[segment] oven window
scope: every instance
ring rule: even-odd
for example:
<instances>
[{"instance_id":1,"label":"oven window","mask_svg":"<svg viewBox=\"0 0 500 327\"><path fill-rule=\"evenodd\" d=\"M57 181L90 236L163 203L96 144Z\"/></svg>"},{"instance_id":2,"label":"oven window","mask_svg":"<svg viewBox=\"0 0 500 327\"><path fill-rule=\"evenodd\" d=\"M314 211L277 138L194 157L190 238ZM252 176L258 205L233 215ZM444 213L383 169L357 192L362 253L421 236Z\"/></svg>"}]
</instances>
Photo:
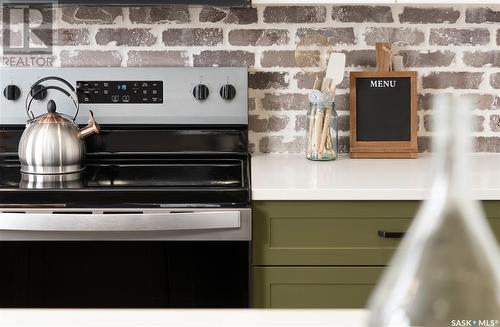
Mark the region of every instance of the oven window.
<instances>
[{"instance_id":1,"label":"oven window","mask_svg":"<svg viewBox=\"0 0 500 327\"><path fill-rule=\"evenodd\" d=\"M249 276L250 242L242 241L117 242L113 241L91 242L10 242L2 241L0 245L0 307L5 308L244 308L249 306Z\"/></svg>"}]
</instances>

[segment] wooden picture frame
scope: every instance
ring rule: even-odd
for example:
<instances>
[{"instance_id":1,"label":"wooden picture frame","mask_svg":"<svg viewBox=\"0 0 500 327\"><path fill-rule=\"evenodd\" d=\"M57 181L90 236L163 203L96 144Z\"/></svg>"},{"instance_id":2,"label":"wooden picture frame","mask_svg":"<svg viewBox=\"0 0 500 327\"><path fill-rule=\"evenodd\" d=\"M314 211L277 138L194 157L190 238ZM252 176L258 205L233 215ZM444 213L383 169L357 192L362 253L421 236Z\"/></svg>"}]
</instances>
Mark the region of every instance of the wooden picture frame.
<instances>
[{"instance_id":1,"label":"wooden picture frame","mask_svg":"<svg viewBox=\"0 0 500 327\"><path fill-rule=\"evenodd\" d=\"M386 72L376 71L368 72L350 72L350 154L351 158L417 158L418 149L417 140L417 73L413 71L390 71ZM358 135L357 116L358 112L357 107L357 81L361 78L372 80L378 78L386 80L392 78L397 78L397 80L402 80L399 78L409 78L409 100L409 138L397 140L358 140ZM407 129L408 125L403 128Z\"/></svg>"}]
</instances>

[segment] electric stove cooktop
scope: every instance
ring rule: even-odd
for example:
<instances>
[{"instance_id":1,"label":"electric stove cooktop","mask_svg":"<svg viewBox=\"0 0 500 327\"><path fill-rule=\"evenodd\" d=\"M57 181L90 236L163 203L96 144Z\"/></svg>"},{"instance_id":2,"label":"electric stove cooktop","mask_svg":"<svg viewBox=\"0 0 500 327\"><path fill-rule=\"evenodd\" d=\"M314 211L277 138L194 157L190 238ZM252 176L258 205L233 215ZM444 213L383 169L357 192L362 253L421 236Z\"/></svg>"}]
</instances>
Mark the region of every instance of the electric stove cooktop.
<instances>
[{"instance_id":1,"label":"electric stove cooktop","mask_svg":"<svg viewBox=\"0 0 500 327\"><path fill-rule=\"evenodd\" d=\"M233 156L210 158L200 156L196 158L175 158L164 156L133 158L129 157L121 158L102 157L89 159L85 168L81 173L54 175L34 175L21 173L17 158L6 159L0 166L0 195L5 203L48 203L52 204L63 203L69 207L74 200L80 207L84 202L90 205L100 204L105 205L146 205L157 207L185 204L196 204L205 203L205 205L230 206L237 203L249 202L248 169L245 157L237 158ZM12 201L5 201L8 197Z\"/></svg>"}]
</instances>

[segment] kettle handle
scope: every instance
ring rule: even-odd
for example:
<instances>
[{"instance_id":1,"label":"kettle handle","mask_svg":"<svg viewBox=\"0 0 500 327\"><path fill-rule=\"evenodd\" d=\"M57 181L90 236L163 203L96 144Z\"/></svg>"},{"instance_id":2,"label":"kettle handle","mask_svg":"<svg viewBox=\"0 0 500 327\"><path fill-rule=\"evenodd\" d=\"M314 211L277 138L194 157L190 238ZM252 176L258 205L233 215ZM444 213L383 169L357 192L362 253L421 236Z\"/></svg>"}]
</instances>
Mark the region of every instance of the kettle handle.
<instances>
[{"instance_id":1,"label":"kettle handle","mask_svg":"<svg viewBox=\"0 0 500 327\"><path fill-rule=\"evenodd\" d=\"M79 106L78 97L75 88L66 80L60 77L54 76L49 76L40 79L33 84L30 89L27 95L25 103L26 109L27 114L29 119L35 119L33 112L29 109L34 98L39 94L48 89L55 89L65 94L70 97L75 106L76 111L71 121L75 121L79 111ZM49 86L41 88L32 94L33 89L38 85L47 80L56 80L64 84L71 90L71 94L65 90L60 87L54 86L55 87ZM74 96L70 95L73 94Z\"/></svg>"},{"instance_id":2,"label":"kettle handle","mask_svg":"<svg viewBox=\"0 0 500 327\"><path fill-rule=\"evenodd\" d=\"M29 101L27 105L26 110L26 111L30 120L35 118L33 113L30 109L32 103L36 96L40 93L50 89L54 89L59 91L63 93L69 97L72 101L76 109L76 111L75 115L72 119L73 121L75 120L79 110L78 105L74 98L70 96L72 95L71 94L62 88L57 86L44 86L33 94L31 95L31 99L28 95Z\"/></svg>"}]
</instances>

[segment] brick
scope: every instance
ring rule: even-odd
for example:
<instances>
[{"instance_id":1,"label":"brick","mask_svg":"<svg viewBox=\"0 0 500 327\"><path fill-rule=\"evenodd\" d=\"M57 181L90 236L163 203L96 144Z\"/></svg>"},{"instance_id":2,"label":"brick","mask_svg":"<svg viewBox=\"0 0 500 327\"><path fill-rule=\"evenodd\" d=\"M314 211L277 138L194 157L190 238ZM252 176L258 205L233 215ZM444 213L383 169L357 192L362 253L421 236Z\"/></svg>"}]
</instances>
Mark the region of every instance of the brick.
<instances>
[{"instance_id":1,"label":"brick","mask_svg":"<svg viewBox=\"0 0 500 327\"><path fill-rule=\"evenodd\" d=\"M484 124L485 118L482 116L478 116L476 115L472 117L473 121L472 124L472 128L474 132L483 132L484 130ZM434 115L425 115L424 118L424 122L425 130L429 132L434 132L434 119L435 119Z\"/></svg>"},{"instance_id":2,"label":"brick","mask_svg":"<svg viewBox=\"0 0 500 327\"><path fill-rule=\"evenodd\" d=\"M417 103L417 110L421 110L421 111L425 110L429 110L431 109L432 101L434 95L430 94L418 94Z\"/></svg>"},{"instance_id":3,"label":"brick","mask_svg":"<svg viewBox=\"0 0 500 327\"><path fill-rule=\"evenodd\" d=\"M199 15L199 21L202 22L218 23L219 22L227 24L239 24L243 25L248 24L257 23L258 19L258 13L256 8L225 8L207 7L203 7Z\"/></svg>"},{"instance_id":4,"label":"brick","mask_svg":"<svg viewBox=\"0 0 500 327\"><path fill-rule=\"evenodd\" d=\"M269 132L267 131L276 132L285 129L290 119L288 116L277 116L273 115L268 118L260 118L256 115L249 115L249 129L254 132Z\"/></svg>"},{"instance_id":5,"label":"brick","mask_svg":"<svg viewBox=\"0 0 500 327\"><path fill-rule=\"evenodd\" d=\"M342 22L362 23L366 22L379 23L390 23L394 22L391 7L387 6L334 6L332 10L332 20Z\"/></svg>"},{"instance_id":6,"label":"brick","mask_svg":"<svg viewBox=\"0 0 500 327\"><path fill-rule=\"evenodd\" d=\"M473 131L478 132L483 132L484 130L484 125L485 117L476 115L474 116L473 117Z\"/></svg>"},{"instance_id":7,"label":"brick","mask_svg":"<svg viewBox=\"0 0 500 327\"><path fill-rule=\"evenodd\" d=\"M281 51L271 50L266 51L262 52L261 59L261 67L298 67L296 60L295 55L295 50L285 50ZM320 60L320 52L316 50L307 51L306 50L302 52L302 58L305 59L300 62L301 67L318 67Z\"/></svg>"},{"instance_id":8,"label":"brick","mask_svg":"<svg viewBox=\"0 0 500 327\"><path fill-rule=\"evenodd\" d=\"M335 98L335 110L340 111L348 111L350 110L349 105L349 94L342 94L340 95L336 95Z\"/></svg>"},{"instance_id":9,"label":"brick","mask_svg":"<svg viewBox=\"0 0 500 327\"><path fill-rule=\"evenodd\" d=\"M304 114L302 115L296 115L295 118L295 131L299 132L307 130L306 129L306 115Z\"/></svg>"},{"instance_id":10,"label":"brick","mask_svg":"<svg viewBox=\"0 0 500 327\"><path fill-rule=\"evenodd\" d=\"M500 132L500 115L496 114L490 116L490 120L489 124L491 131L496 132Z\"/></svg>"},{"instance_id":11,"label":"brick","mask_svg":"<svg viewBox=\"0 0 500 327\"><path fill-rule=\"evenodd\" d=\"M473 109L482 110L488 110L495 109L494 105L495 101L495 96L492 94L464 94L466 95L461 95L460 94L459 99L465 99L469 101L473 106L472 110Z\"/></svg>"},{"instance_id":12,"label":"brick","mask_svg":"<svg viewBox=\"0 0 500 327\"><path fill-rule=\"evenodd\" d=\"M238 29L236 30L231 30L228 34L229 43L232 45L241 46L261 46L280 45L284 45L288 44L289 40L288 30L284 29Z\"/></svg>"},{"instance_id":13,"label":"brick","mask_svg":"<svg viewBox=\"0 0 500 327\"><path fill-rule=\"evenodd\" d=\"M399 51L399 55L402 55L405 68L406 67L445 67L450 66L453 62L455 58L455 53L447 50L443 51L424 51L422 52L414 50L403 50Z\"/></svg>"},{"instance_id":14,"label":"brick","mask_svg":"<svg viewBox=\"0 0 500 327\"><path fill-rule=\"evenodd\" d=\"M350 128L350 116L348 115L340 115L342 116L338 116L338 130L341 131L348 132Z\"/></svg>"},{"instance_id":15,"label":"brick","mask_svg":"<svg viewBox=\"0 0 500 327\"><path fill-rule=\"evenodd\" d=\"M175 28L165 30L162 35L163 43L168 46L214 46L223 43L223 33L222 29L218 28Z\"/></svg>"},{"instance_id":16,"label":"brick","mask_svg":"<svg viewBox=\"0 0 500 327\"><path fill-rule=\"evenodd\" d=\"M456 23L460 16L460 11L456 10L452 7L404 7L403 12L399 15L399 19L401 23L423 24L440 23Z\"/></svg>"},{"instance_id":17,"label":"brick","mask_svg":"<svg viewBox=\"0 0 500 327\"><path fill-rule=\"evenodd\" d=\"M490 77L490 84L493 88L500 89L500 73L492 73Z\"/></svg>"},{"instance_id":18,"label":"brick","mask_svg":"<svg viewBox=\"0 0 500 327\"><path fill-rule=\"evenodd\" d=\"M152 24L175 23L188 23L191 21L188 6L184 5L168 5L166 6L142 7L133 7L129 8L129 17L131 22L137 24Z\"/></svg>"},{"instance_id":19,"label":"brick","mask_svg":"<svg viewBox=\"0 0 500 327\"><path fill-rule=\"evenodd\" d=\"M484 23L500 23L500 11L495 11L490 8L486 7L478 7L476 8L467 8L465 15L465 19L466 23L475 23L479 24Z\"/></svg>"},{"instance_id":20,"label":"brick","mask_svg":"<svg viewBox=\"0 0 500 327\"><path fill-rule=\"evenodd\" d=\"M349 27L347 28L299 28L296 33L297 43L306 46L310 45L327 46L331 46L343 44L356 44L356 39L353 28Z\"/></svg>"},{"instance_id":21,"label":"brick","mask_svg":"<svg viewBox=\"0 0 500 327\"><path fill-rule=\"evenodd\" d=\"M291 141L285 141L283 136L267 136L260 139L259 144L259 151L262 153L302 153L305 148L305 136L295 136Z\"/></svg>"},{"instance_id":22,"label":"brick","mask_svg":"<svg viewBox=\"0 0 500 327\"><path fill-rule=\"evenodd\" d=\"M249 129L250 131L255 132L265 132L267 131L268 119L263 118L259 118L259 116L257 115L249 115L248 119Z\"/></svg>"},{"instance_id":23,"label":"brick","mask_svg":"<svg viewBox=\"0 0 500 327\"><path fill-rule=\"evenodd\" d=\"M473 148L475 152L500 152L500 137L487 137L479 136L481 137L477 137L473 138Z\"/></svg>"},{"instance_id":24,"label":"brick","mask_svg":"<svg viewBox=\"0 0 500 327\"><path fill-rule=\"evenodd\" d=\"M62 20L68 23L73 24L99 24L103 25L108 24L113 24L119 20L123 21L123 11L122 7L116 6L84 6L80 7L68 6L62 6Z\"/></svg>"},{"instance_id":25,"label":"brick","mask_svg":"<svg viewBox=\"0 0 500 327\"><path fill-rule=\"evenodd\" d=\"M473 106L472 110L486 110L495 109L495 101L496 97L492 94L478 94L475 93L471 94L463 94L459 95L459 99L463 99L469 101ZM418 107L419 110L430 110L434 107L434 103L440 96L448 96L448 94L425 94L419 96Z\"/></svg>"},{"instance_id":26,"label":"brick","mask_svg":"<svg viewBox=\"0 0 500 327\"><path fill-rule=\"evenodd\" d=\"M430 89L444 89L449 87L457 89L478 89L482 81L483 77L483 73L477 72L433 72L428 75L423 76L422 80L423 84L423 88Z\"/></svg>"},{"instance_id":27,"label":"brick","mask_svg":"<svg viewBox=\"0 0 500 327\"><path fill-rule=\"evenodd\" d=\"M35 35L31 35L30 38L33 43L38 45L57 46L67 46L86 45L90 45L90 38L88 29L74 28L65 28L63 29L39 29L30 31Z\"/></svg>"},{"instance_id":28,"label":"brick","mask_svg":"<svg viewBox=\"0 0 500 327\"><path fill-rule=\"evenodd\" d=\"M109 51L87 50L77 50L71 51L67 50L63 50L60 55L61 66L66 67L76 67L80 66L85 67L112 66L121 66L122 57L118 51Z\"/></svg>"},{"instance_id":29,"label":"brick","mask_svg":"<svg viewBox=\"0 0 500 327\"><path fill-rule=\"evenodd\" d=\"M419 137L417 138L418 150L420 153L433 151L432 150L432 141L430 137L425 136L423 137Z\"/></svg>"},{"instance_id":30,"label":"brick","mask_svg":"<svg viewBox=\"0 0 500 327\"><path fill-rule=\"evenodd\" d=\"M228 67L235 66L254 66L255 62L255 53L240 50L236 51L217 50L213 51L205 50L200 52L200 54L195 54L193 57L194 66L224 66Z\"/></svg>"},{"instance_id":31,"label":"brick","mask_svg":"<svg viewBox=\"0 0 500 327\"><path fill-rule=\"evenodd\" d=\"M137 51L133 50L128 52L127 66L148 66L152 67L179 66L187 66L189 61L188 54L184 51Z\"/></svg>"},{"instance_id":32,"label":"brick","mask_svg":"<svg viewBox=\"0 0 500 327\"><path fill-rule=\"evenodd\" d=\"M314 83L317 77L321 80L323 79L325 75L324 72L306 72L300 71L294 75L294 78L297 82L297 87L300 89L311 89L314 87Z\"/></svg>"},{"instance_id":33,"label":"brick","mask_svg":"<svg viewBox=\"0 0 500 327\"><path fill-rule=\"evenodd\" d=\"M287 73L283 72L250 72L248 80L248 85L250 89L283 89L289 87L288 77Z\"/></svg>"},{"instance_id":34,"label":"brick","mask_svg":"<svg viewBox=\"0 0 500 327\"><path fill-rule=\"evenodd\" d=\"M248 100L248 111L255 111L256 109L256 99L252 97L251 96Z\"/></svg>"},{"instance_id":35,"label":"brick","mask_svg":"<svg viewBox=\"0 0 500 327\"><path fill-rule=\"evenodd\" d=\"M483 28L460 29L456 28L433 28L430 32L429 44L434 45L439 45L443 46L452 45L485 45L489 43L490 39L490 34L488 30Z\"/></svg>"},{"instance_id":36,"label":"brick","mask_svg":"<svg viewBox=\"0 0 500 327\"><path fill-rule=\"evenodd\" d=\"M365 36L365 42L369 45L374 45L378 42L390 42L394 45L400 46L405 45L418 45L423 43L425 39L424 32L418 29L414 28L403 28L381 27L371 27L366 29Z\"/></svg>"},{"instance_id":37,"label":"brick","mask_svg":"<svg viewBox=\"0 0 500 327\"><path fill-rule=\"evenodd\" d=\"M118 46L151 46L156 43L157 39L150 31L152 29L140 28L132 28L134 29L120 28L115 29L111 28L104 28L98 30L96 36L96 43L99 45L110 45L110 44Z\"/></svg>"},{"instance_id":38,"label":"brick","mask_svg":"<svg viewBox=\"0 0 500 327\"><path fill-rule=\"evenodd\" d=\"M463 60L466 65L473 67L500 67L500 50L491 50L489 51L485 51L465 52L464 55Z\"/></svg>"},{"instance_id":39,"label":"brick","mask_svg":"<svg viewBox=\"0 0 500 327\"><path fill-rule=\"evenodd\" d=\"M261 101L262 101L262 106L264 110L275 111L301 110L306 111L309 107L309 103L308 96L304 94L291 93L283 94L276 94L266 93Z\"/></svg>"},{"instance_id":40,"label":"brick","mask_svg":"<svg viewBox=\"0 0 500 327\"><path fill-rule=\"evenodd\" d=\"M353 50L349 51L341 51L346 54L346 67L376 67L376 54L375 50Z\"/></svg>"},{"instance_id":41,"label":"brick","mask_svg":"<svg viewBox=\"0 0 500 327\"><path fill-rule=\"evenodd\" d=\"M321 23L326 21L326 8L323 6L266 6L263 13L265 23Z\"/></svg>"}]
</instances>

